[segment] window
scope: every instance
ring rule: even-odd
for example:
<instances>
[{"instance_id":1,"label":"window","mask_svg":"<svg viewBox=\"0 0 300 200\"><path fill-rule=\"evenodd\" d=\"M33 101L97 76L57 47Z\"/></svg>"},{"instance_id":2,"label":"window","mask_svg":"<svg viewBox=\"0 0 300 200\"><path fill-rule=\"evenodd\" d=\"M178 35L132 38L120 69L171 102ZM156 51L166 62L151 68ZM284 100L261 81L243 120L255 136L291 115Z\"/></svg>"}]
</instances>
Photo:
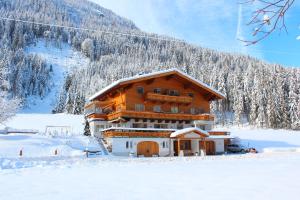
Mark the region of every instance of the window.
<instances>
[{"instance_id":1,"label":"window","mask_svg":"<svg viewBox=\"0 0 300 200\"><path fill-rule=\"evenodd\" d=\"M169 95L172 96L179 96L179 92L176 90L169 90Z\"/></svg>"},{"instance_id":2,"label":"window","mask_svg":"<svg viewBox=\"0 0 300 200\"><path fill-rule=\"evenodd\" d=\"M198 113L201 114L205 112L203 108L200 107L198 110Z\"/></svg>"},{"instance_id":3,"label":"window","mask_svg":"<svg viewBox=\"0 0 300 200\"><path fill-rule=\"evenodd\" d=\"M160 105L156 105L153 107L153 111L156 112L161 112L161 106Z\"/></svg>"},{"instance_id":4,"label":"window","mask_svg":"<svg viewBox=\"0 0 300 200\"><path fill-rule=\"evenodd\" d=\"M134 142L130 141L130 146L131 150L133 147L133 143Z\"/></svg>"},{"instance_id":5,"label":"window","mask_svg":"<svg viewBox=\"0 0 300 200\"><path fill-rule=\"evenodd\" d=\"M142 87L137 87L137 93L140 94L144 94L144 88Z\"/></svg>"},{"instance_id":6,"label":"window","mask_svg":"<svg viewBox=\"0 0 300 200\"><path fill-rule=\"evenodd\" d=\"M144 111L144 109L145 109L143 104L135 104L135 111Z\"/></svg>"},{"instance_id":7,"label":"window","mask_svg":"<svg viewBox=\"0 0 300 200\"><path fill-rule=\"evenodd\" d=\"M190 111L191 114L196 114L196 112L195 108L191 108Z\"/></svg>"},{"instance_id":8,"label":"window","mask_svg":"<svg viewBox=\"0 0 300 200\"><path fill-rule=\"evenodd\" d=\"M129 141L126 141L126 149L130 148L129 147Z\"/></svg>"},{"instance_id":9,"label":"window","mask_svg":"<svg viewBox=\"0 0 300 200\"><path fill-rule=\"evenodd\" d=\"M132 126L134 128L147 128L147 124L145 123L133 123Z\"/></svg>"},{"instance_id":10,"label":"window","mask_svg":"<svg viewBox=\"0 0 300 200\"><path fill-rule=\"evenodd\" d=\"M167 129L168 128L168 124L154 124L154 128L158 128Z\"/></svg>"},{"instance_id":11,"label":"window","mask_svg":"<svg viewBox=\"0 0 300 200\"><path fill-rule=\"evenodd\" d=\"M179 111L177 106L172 106L171 109L171 113L178 113L178 111Z\"/></svg>"},{"instance_id":12,"label":"window","mask_svg":"<svg viewBox=\"0 0 300 200\"><path fill-rule=\"evenodd\" d=\"M177 129L183 129L183 124L177 124Z\"/></svg>"},{"instance_id":13,"label":"window","mask_svg":"<svg viewBox=\"0 0 300 200\"><path fill-rule=\"evenodd\" d=\"M166 145L164 140L163 142L162 144L162 148L165 148Z\"/></svg>"},{"instance_id":14,"label":"window","mask_svg":"<svg viewBox=\"0 0 300 200\"><path fill-rule=\"evenodd\" d=\"M188 96L193 97L194 97L194 94L192 93L188 93Z\"/></svg>"},{"instance_id":15,"label":"window","mask_svg":"<svg viewBox=\"0 0 300 200\"><path fill-rule=\"evenodd\" d=\"M161 89L160 88L156 88L152 91L155 93L160 94L161 93Z\"/></svg>"},{"instance_id":16,"label":"window","mask_svg":"<svg viewBox=\"0 0 300 200\"><path fill-rule=\"evenodd\" d=\"M121 111L122 110L122 106L120 105L119 104L116 108L116 111Z\"/></svg>"},{"instance_id":17,"label":"window","mask_svg":"<svg viewBox=\"0 0 300 200\"><path fill-rule=\"evenodd\" d=\"M201 129L203 130L207 129L205 127L205 125L196 124L196 127Z\"/></svg>"}]
</instances>

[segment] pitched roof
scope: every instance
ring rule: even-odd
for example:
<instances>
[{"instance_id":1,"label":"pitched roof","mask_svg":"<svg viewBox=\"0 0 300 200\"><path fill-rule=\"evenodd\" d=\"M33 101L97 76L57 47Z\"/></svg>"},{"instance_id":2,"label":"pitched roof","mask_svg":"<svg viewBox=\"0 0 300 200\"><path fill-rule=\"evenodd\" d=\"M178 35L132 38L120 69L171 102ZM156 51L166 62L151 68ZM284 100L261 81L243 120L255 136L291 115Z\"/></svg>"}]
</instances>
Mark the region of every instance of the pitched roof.
<instances>
[{"instance_id":1,"label":"pitched roof","mask_svg":"<svg viewBox=\"0 0 300 200\"><path fill-rule=\"evenodd\" d=\"M174 68L166 70L150 73L121 79L109 85L93 95L89 98L90 101L109 91L114 88L119 87L117 86L128 84L143 79L150 79L156 77L165 76L175 74L192 82L198 86L214 94L218 99L222 99L225 98L225 95L214 89L208 85L200 81L181 71L175 68Z\"/></svg>"},{"instance_id":2,"label":"pitched roof","mask_svg":"<svg viewBox=\"0 0 300 200\"><path fill-rule=\"evenodd\" d=\"M198 134L204 135L205 137L209 137L209 136L208 132L196 127L188 127L190 128L186 128L178 130L172 133L171 133L170 137L172 138L177 137L181 135L189 133L194 132Z\"/></svg>"}]
</instances>

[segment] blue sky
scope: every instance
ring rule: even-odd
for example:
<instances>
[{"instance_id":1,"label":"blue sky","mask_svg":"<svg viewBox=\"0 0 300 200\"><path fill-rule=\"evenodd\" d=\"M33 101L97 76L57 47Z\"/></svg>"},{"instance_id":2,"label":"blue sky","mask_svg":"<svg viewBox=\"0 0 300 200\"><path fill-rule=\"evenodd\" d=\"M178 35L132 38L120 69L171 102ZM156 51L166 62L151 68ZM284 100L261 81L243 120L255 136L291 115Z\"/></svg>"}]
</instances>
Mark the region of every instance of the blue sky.
<instances>
[{"instance_id":1,"label":"blue sky","mask_svg":"<svg viewBox=\"0 0 300 200\"><path fill-rule=\"evenodd\" d=\"M268 38L258 44L247 47L241 42L237 38L251 39L251 28L245 25L248 20L251 7L238 4L237 0L92 0L100 5L113 11L119 15L127 18L131 20L142 30L149 32L167 35L182 39L200 46L228 52L235 52L250 55L267 61L271 63L278 63L289 66L300 67L300 40L295 39L300 35L300 4L297 0L295 4L286 16L286 22L288 30L288 35L284 32L280 33L278 31L274 33Z\"/></svg>"}]
</instances>

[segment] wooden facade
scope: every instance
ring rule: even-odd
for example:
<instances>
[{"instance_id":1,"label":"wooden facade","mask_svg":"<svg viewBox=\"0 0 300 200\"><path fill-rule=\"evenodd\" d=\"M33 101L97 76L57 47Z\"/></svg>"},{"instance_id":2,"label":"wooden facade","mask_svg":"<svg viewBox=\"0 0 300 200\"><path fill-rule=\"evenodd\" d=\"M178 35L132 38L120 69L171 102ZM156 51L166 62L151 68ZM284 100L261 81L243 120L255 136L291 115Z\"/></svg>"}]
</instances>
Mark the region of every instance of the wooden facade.
<instances>
[{"instance_id":1,"label":"wooden facade","mask_svg":"<svg viewBox=\"0 0 300 200\"><path fill-rule=\"evenodd\" d=\"M137 128L134 130L123 129L123 131L102 129L101 134L102 139L111 138L122 138L128 142L127 138L132 139L134 138L145 139L145 141L136 140L136 155L141 155L148 156L156 154L161 154L159 145L163 144L165 149L165 139L169 138L168 142L174 142L166 146L171 146L176 156L183 149L185 155L191 155L195 153L191 148L191 141L195 140L200 148L205 148L207 154L214 154L213 141L203 141L199 137L187 139L180 135L173 138L171 136L172 131L160 130L161 128L168 129L174 129L174 124L176 124L176 129L182 129L186 126L195 126L198 124L203 129L208 130L213 123L214 117L210 112L210 102L214 100L223 99L224 96L203 83L202 83L175 69L159 73L154 73L147 75L143 75L118 81L105 88L94 95L90 98L90 102L85 107L85 114L89 121L95 123L90 126L95 127L97 123L101 126L106 126L105 123L111 127L115 127ZM209 134L217 136L227 135L227 132L217 131L219 132L209 132ZM158 144L154 141L146 141L152 138L159 138L163 141ZM205 131L197 134L201 137L209 137ZM145 130L148 128L155 130L153 131ZM142 127L144 130L137 130Z\"/></svg>"},{"instance_id":2,"label":"wooden facade","mask_svg":"<svg viewBox=\"0 0 300 200\"><path fill-rule=\"evenodd\" d=\"M219 96L208 89L201 87L193 82L193 80L183 78L181 74L176 72L150 76L146 78L139 78L127 81L114 87L93 98L91 102L84 108L89 111L90 118L97 117L103 118L99 114L105 114L107 119L110 120L114 118L114 115L108 115L110 114L120 112L127 112L134 111L129 114L133 114L135 111L149 113L192 115L210 114L210 101L216 99L222 99L223 97ZM137 105L143 105L138 110L137 109ZM99 115L94 116L91 114L97 114ZM213 120L212 115L210 120ZM187 119L188 117L183 117Z\"/></svg>"}]
</instances>

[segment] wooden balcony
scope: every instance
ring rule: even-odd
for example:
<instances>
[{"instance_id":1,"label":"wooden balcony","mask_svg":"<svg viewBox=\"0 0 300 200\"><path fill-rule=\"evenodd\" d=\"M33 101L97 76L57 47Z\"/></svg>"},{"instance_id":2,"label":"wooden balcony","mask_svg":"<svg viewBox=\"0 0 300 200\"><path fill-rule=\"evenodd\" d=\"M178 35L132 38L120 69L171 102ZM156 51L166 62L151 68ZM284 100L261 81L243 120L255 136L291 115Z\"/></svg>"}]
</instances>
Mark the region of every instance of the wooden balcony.
<instances>
[{"instance_id":1,"label":"wooden balcony","mask_svg":"<svg viewBox=\"0 0 300 200\"><path fill-rule=\"evenodd\" d=\"M94 119L100 119L107 120L107 114L101 113L92 113L85 115L89 118Z\"/></svg>"},{"instance_id":2,"label":"wooden balcony","mask_svg":"<svg viewBox=\"0 0 300 200\"><path fill-rule=\"evenodd\" d=\"M221 136L220 135L222 136L231 134L229 132L225 131L209 131L209 135Z\"/></svg>"},{"instance_id":3,"label":"wooden balcony","mask_svg":"<svg viewBox=\"0 0 300 200\"><path fill-rule=\"evenodd\" d=\"M104 137L156 137L169 138L171 133L172 132L127 132L109 131L105 131L103 134Z\"/></svg>"},{"instance_id":4,"label":"wooden balcony","mask_svg":"<svg viewBox=\"0 0 300 200\"><path fill-rule=\"evenodd\" d=\"M107 115L107 120L112 120L117 119L122 117L135 118L155 119L159 119L178 120L196 120L213 121L214 119L213 115L209 114L201 114L195 115L191 114L171 113L164 113L146 112L148 111L143 112L127 110L122 110L124 111L118 111Z\"/></svg>"},{"instance_id":5,"label":"wooden balcony","mask_svg":"<svg viewBox=\"0 0 300 200\"><path fill-rule=\"evenodd\" d=\"M183 103L188 104L192 102L193 98L188 96L173 96L160 94L149 92L148 92L145 97L146 100L156 101L163 102L181 103Z\"/></svg>"}]
</instances>

